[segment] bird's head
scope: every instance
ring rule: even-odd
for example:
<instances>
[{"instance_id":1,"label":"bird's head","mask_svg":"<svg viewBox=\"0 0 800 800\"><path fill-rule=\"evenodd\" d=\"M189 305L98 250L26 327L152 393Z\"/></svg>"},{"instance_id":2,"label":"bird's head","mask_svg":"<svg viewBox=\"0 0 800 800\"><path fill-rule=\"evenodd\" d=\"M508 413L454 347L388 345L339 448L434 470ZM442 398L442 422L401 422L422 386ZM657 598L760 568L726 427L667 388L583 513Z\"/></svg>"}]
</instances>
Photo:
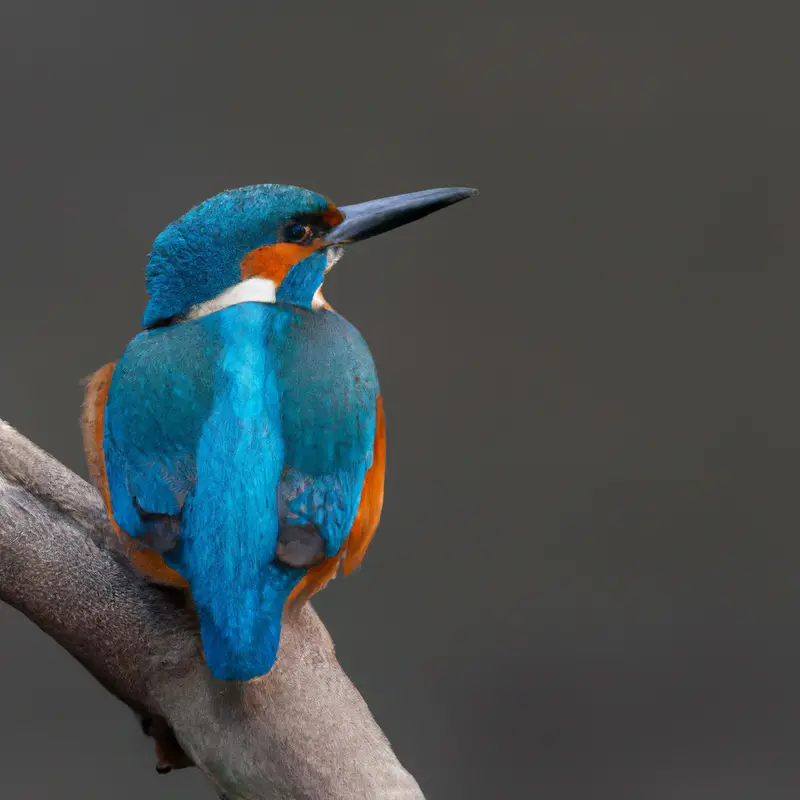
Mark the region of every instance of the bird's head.
<instances>
[{"instance_id":1,"label":"bird's head","mask_svg":"<svg viewBox=\"0 0 800 800\"><path fill-rule=\"evenodd\" d=\"M323 304L320 291L326 273L342 254L342 246L398 227L477 193L474 189L458 188L436 189L384 198L355 205L337 207L321 195L299 187L265 184L223 192L195 207L160 233L154 243L147 269L148 302L142 323L146 328L201 316L240 301L283 302L314 309Z\"/></svg>"}]
</instances>

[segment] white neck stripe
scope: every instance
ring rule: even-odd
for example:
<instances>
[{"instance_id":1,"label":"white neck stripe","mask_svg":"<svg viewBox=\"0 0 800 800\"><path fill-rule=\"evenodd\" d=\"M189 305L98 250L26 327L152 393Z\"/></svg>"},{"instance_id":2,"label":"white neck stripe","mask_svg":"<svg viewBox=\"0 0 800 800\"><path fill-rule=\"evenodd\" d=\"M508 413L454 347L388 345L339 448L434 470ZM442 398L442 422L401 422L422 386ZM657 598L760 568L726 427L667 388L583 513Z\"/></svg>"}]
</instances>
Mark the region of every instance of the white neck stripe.
<instances>
[{"instance_id":1,"label":"white neck stripe","mask_svg":"<svg viewBox=\"0 0 800 800\"><path fill-rule=\"evenodd\" d=\"M247 302L276 303L276 286L273 281L265 278L253 277L232 286L214 298L191 307L182 318L183 322L208 315L227 307Z\"/></svg>"}]
</instances>

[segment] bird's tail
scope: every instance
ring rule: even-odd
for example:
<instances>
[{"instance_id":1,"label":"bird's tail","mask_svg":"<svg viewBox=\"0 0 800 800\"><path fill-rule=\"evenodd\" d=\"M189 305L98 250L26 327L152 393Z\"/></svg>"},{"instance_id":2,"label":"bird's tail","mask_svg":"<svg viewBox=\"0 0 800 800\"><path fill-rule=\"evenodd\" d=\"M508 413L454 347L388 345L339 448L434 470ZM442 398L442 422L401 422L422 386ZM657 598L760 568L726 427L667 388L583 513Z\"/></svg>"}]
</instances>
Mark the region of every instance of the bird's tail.
<instances>
[{"instance_id":1,"label":"bird's tail","mask_svg":"<svg viewBox=\"0 0 800 800\"><path fill-rule=\"evenodd\" d=\"M212 674L219 679L244 681L266 674L277 657L283 608L302 571L278 563L274 559L278 535L277 488L281 458L274 452L275 438L265 434L258 414L246 419L218 408L203 430L197 454L197 478L182 511L180 541L166 556L188 581L199 618L205 658Z\"/></svg>"},{"instance_id":2,"label":"bird's tail","mask_svg":"<svg viewBox=\"0 0 800 800\"><path fill-rule=\"evenodd\" d=\"M212 502L201 502L196 495L189 508L184 509L185 528L182 544L185 562L191 564L192 576L190 583L192 597L198 614L205 660L213 676L225 680L245 681L268 673L277 658L283 610L288 597L301 575L301 571L289 568L271 560L274 545L270 544L272 537L264 528L264 515L246 508L246 501L224 513Z\"/></svg>"}]
</instances>

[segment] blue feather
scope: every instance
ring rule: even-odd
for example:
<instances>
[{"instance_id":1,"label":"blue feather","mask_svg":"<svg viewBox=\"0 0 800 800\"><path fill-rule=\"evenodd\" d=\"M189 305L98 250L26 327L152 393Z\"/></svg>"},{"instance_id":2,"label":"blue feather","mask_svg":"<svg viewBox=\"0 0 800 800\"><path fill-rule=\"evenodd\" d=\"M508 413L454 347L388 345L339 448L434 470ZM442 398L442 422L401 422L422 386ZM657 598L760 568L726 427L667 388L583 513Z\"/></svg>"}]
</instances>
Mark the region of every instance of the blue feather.
<instances>
[{"instance_id":1,"label":"blue feather","mask_svg":"<svg viewBox=\"0 0 800 800\"><path fill-rule=\"evenodd\" d=\"M243 303L184 324L143 332L131 342L113 374L106 407L104 448L114 520L133 537L147 537L153 525L143 511L180 517L180 540L163 555L167 564L187 579L198 611L206 660L215 677L243 681L269 671L278 650L282 610L293 587L306 572L274 561L279 524L317 524L328 556L337 554L355 519L365 472L371 463L375 429L375 405L379 389L374 363L364 340L351 325L335 312L314 312L286 304Z\"/></svg>"}]
</instances>

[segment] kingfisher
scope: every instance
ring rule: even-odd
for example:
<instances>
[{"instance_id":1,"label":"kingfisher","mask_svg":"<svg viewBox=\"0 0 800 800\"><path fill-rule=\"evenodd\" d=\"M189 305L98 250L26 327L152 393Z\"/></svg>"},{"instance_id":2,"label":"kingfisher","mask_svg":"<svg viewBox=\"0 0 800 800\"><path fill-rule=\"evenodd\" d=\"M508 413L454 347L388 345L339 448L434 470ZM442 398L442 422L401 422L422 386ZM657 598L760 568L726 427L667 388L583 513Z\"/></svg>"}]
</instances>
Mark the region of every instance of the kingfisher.
<instances>
[{"instance_id":1,"label":"kingfisher","mask_svg":"<svg viewBox=\"0 0 800 800\"><path fill-rule=\"evenodd\" d=\"M322 294L323 281L347 245L393 229L476 194L471 188L432 189L338 207L320 194L294 186L261 184L223 192L195 206L156 237L146 269L147 302L140 331L129 343L120 359L102 367L88 379L81 415L87 464L132 565L150 581L185 591L197 616L205 661L215 679L244 682L268 673L276 660L284 609L304 602L335 576L340 566L346 575L360 564L379 523L383 504L386 452L383 401L370 349L355 327L329 305Z\"/></svg>"}]
</instances>

